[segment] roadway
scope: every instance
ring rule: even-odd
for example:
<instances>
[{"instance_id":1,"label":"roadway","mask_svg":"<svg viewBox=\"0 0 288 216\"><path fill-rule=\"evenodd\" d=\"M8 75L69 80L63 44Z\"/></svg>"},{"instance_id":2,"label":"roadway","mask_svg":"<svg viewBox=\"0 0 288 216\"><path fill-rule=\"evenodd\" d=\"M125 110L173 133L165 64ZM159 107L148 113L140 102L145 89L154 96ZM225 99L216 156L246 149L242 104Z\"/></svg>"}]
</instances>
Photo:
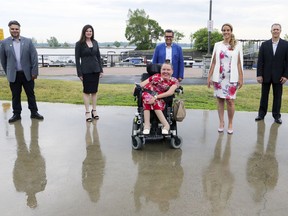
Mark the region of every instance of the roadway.
<instances>
[{"instance_id":1,"label":"roadway","mask_svg":"<svg viewBox=\"0 0 288 216\"><path fill-rule=\"evenodd\" d=\"M117 83L126 84L132 84L139 81L141 77L142 73L146 72L146 67L134 67L103 67L104 72L104 76L101 78L100 83L108 83L113 84ZM78 80L76 73L76 67L41 67L39 73L39 79L48 79L69 80ZM203 72L201 68L185 68L184 79L181 84L190 84L201 85L206 84L206 78L202 77ZM256 80L256 70L244 70L244 80L246 84L253 84L257 83Z\"/></svg>"}]
</instances>

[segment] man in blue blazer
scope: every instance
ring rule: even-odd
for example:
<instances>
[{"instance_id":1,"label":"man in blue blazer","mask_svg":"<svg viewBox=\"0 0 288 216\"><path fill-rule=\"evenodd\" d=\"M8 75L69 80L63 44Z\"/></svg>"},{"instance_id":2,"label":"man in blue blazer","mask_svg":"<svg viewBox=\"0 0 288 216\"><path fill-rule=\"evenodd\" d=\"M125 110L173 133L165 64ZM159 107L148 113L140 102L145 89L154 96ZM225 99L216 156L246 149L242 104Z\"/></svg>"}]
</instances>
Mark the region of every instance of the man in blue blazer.
<instances>
[{"instance_id":1,"label":"man in blue blazer","mask_svg":"<svg viewBox=\"0 0 288 216\"><path fill-rule=\"evenodd\" d=\"M272 115L275 120L275 123L282 124L281 116L280 112L281 108L282 95L283 89L283 84L287 81L288 75L288 42L280 38L281 28L280 24L276 23L271 26L271 30L272 38L262 43L259 52L258 56L257 69L257 81L262 85L261 92L261 97L259 110L258 115L255 119L255 121L263 120L267 112L270 87L272 84L273 92L273 98Z\"/></svg>"},{"instance_id":2,"label":"man in blue blazer","mask_svg":"<svg viewBox=\"0 0 288 216\"><path fill-rule=\"evenodd\" d=\"M13 116L9 119L9 123L11 123L21 119L21 113L22 109L21 102L21 97L22 87L23 87L27 96L28 102L28 107L31 112L31 118L42 120L45 118L38 113L38 109L34 92L34 79L36 79L38 75L38 55L36 50L33 44L31 39L20 36L20 26L19 22L15 21L10 21L8 25L11 36L2 41L0 49L0 58L4 71L7 76L12 94L12 100Z\"/></svg>"},{"instance_id":3,"label":"man in blue blazer","mask_svg":"<svg viewBox=\"0 0 288 216\"><path fill-rule=\"evenodd\" d=\"M165 43L160 44L156 47L153 55L152 62L154 64L162 64L167 61L169 61L173 66L173 74L172 76L176 78L181 82L184 77L184 61L182 49L178 44L173 43L174 33L172 30L169 29L165 31Z\"/></svg>"}]
</instances>

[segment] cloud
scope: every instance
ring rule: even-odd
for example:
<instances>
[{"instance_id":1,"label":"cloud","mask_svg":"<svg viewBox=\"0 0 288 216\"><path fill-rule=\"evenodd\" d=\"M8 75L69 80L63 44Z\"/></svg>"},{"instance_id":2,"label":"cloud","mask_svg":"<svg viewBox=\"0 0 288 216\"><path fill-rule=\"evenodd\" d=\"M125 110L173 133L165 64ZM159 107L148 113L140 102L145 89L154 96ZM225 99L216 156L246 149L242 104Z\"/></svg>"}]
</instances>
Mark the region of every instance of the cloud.
<instances>
[{"instance_id":1,"label":"cloud","mask_svg":"<svg viewBox=\"0 0 288 216\"><path fill-rule=\"evenodd\" d=\"M181 0L165 2L157 0L108 0L104 1L84 0L66 0L62 1L56 0L28 0L24 1L20 0L11 0L9 1L2 1L0 11L1 15L0 24L0 28L4 29L5 37L9 36L7 24L10 20L15 19L21 23L21 34L24 36L37 38L38 42L44 42L52 36L56 37L60 42L75 42L79 39L82 27L86 24L92 24L95 30L95 38L100 42L126 41L125 32L128 10L144 9L147 15L152 19L156 20L163 29L169 28L182 32L186 36L182 42L189 42L189 35L195 32L199 29L207 26L207 22L209 18L209 0ZM245 39L266 39L270 38L270 28L272 23L277 22L282 23L282 36L287 33L288 26L286 12L288 8L286 1L282 0L270 1L265 0L261 1L253 0L235 0L231 1L223 0L214 0L212 3L212 18L215 28L219 30L222 24L228 22L233 25L236 38Z\"/></svg>"}]
</instances>

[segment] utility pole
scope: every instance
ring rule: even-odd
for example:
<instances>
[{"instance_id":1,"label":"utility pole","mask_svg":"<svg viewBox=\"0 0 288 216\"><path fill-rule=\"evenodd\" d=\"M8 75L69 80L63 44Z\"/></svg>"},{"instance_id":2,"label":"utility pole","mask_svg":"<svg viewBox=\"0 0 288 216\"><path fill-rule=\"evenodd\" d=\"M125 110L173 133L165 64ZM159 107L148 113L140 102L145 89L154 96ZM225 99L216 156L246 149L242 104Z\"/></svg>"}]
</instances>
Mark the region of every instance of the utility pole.
<instances>
[{"instance_id":1,"label":"utility pole","mask_svg":"<svg viewBox=\"0 0 288 216\"><path fill-rule=\"evenodd\" d=\"M213 22L211 18L212 16L212 0L210 0L209 15L209 19L207 23L208 35L208 47L207 54L203 56L203 70L202 77L208 77L209 69L210 69L211 55L211 33L213 29Z\"/></svg>"},{"instance_id":2,"label":"utility pole","mask_svg":"<svg viewBox=\"0 0 288 216\"><path fill-rule=\"evenodd\" d=\"M211 32L213 29L212 13L212 0L210 0L209 13L208 28L208 48L207 53L208 55L211 54Z\"/></svg>"}]
</instances>

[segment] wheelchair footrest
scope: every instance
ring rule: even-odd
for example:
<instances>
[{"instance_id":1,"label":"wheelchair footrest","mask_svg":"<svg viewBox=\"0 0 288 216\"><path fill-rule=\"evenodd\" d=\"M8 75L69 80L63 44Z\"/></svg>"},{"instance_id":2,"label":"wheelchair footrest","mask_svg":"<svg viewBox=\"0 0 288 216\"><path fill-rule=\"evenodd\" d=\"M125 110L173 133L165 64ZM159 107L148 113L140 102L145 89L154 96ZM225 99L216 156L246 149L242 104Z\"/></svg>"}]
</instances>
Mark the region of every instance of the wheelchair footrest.
<instances>
[{"instance_id":1,"label":"wheelchair footrest","mask_svg":"<svg viewBox=\"0 0 288 216\"><path fill-rule=\"evenodd\" d=\"M148 135L144 137L146 138L144 139L149 140L160 140L164 138L164 135ZM170 135L165 135L165 137L169 136Z\"/></svg>"}]
</instances>

